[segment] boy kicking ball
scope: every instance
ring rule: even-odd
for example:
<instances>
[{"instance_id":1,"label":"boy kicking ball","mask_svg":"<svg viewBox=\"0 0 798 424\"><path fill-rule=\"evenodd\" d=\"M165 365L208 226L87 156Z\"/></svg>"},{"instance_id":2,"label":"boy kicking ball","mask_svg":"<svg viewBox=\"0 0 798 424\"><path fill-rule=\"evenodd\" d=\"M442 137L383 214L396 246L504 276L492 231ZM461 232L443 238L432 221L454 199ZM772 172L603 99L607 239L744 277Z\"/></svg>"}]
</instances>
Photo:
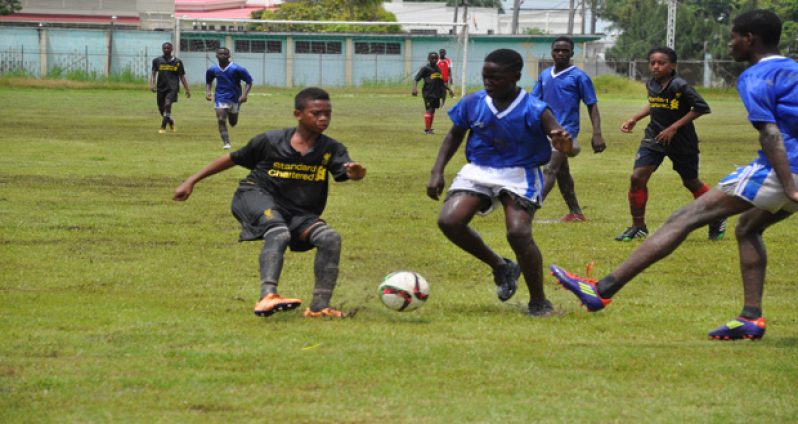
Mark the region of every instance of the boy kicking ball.
<instances>
[{"instance_id":1,"label":"boy kicking ball","mask_svg":"<svg viewBox=\"0 0 798 424\"><path fill-rule=\"evenodd\" d=\"M709 338L719 340L759 339L765 335L766 326L762 311L762 299L767 262L763 233L767 228L789 217L798 210L798 86L798 62L780 55L778 48L781 31L781 21L774 13L764 10L754 10L742 14L734 19L729 45L731 55L735 60L748 62L752 65L738 77L737 88L748 114L748 119L758 131L761 149L757 158L748 165L738 169L722 179L718 185L687 206L674 213L661 228L636 249L622 265L598 281L574 275L555 265L550 266L553 274L563 286L575 294L590 312L603 309L624 285L648 267L673 252L692 231L719 219L741 214L735 229L744 291L743 309L737 317L709 332Z\"/></svg>"},{"instance_id":2,"label":"boy kicking ball","mask_svg":"<svg viewBox=\"0 0 798 424\"><path fill-rule=\"evenodd\" d=\"M218 158L177 187L173 195L174 201L184 201L189 198L196 183L207 177L238 165L250 169L251 173L241 181L232 201L232 211L242 227L240 241L265 240L259 257L261 297L253 309L259 317L296 308L303 302L299 299L282 297L277 293L277 288L286 248L297 251L317 250L314 264L315 284L311 303L304 313L304 317L319 317L342 318L345 313L329 305L337 281L341 248L341 236L320 217L327 202L329 176L337 181L360 180L365 176L366 168L351 160L344 145L322 134L330 124L332 108L328 93L318 88L306 88L296 95L294 114L298 127L266 132L255 137L241 149Z\"/></svg>"},{"instance_id":3,"label":"boy kicking ball","mask_svg":"<svg viewBox=\"0 0 798 424\"><path fill-rule=\"evenodd\" d=\"M437 201L444 190L444 168L462 143L467 133L466 154L469 163L462 168L451 184L439 214L438 225L446 237L459 247L492 268L498 299L503 302L508 300L516 293L518 277L523 273L530 295L528 310L529 316L547 316L553 312L553 307L545 296L543 286L542 255L532 236L531 226L535 211L542 206L543 175L541 168L551 158L552 146L568 155L572 152L573 142L571 137L557 122L549 107L518 86L524 61L515 50L499 49L488 54L484 61L482 76L485 89L464 97L448 111L454 125L442 141L427 187L428 196ZM469 224L477 213L485 214L492 210L495 203L502 203L505 217L507 239L519 263L506 259L490 248Z\"/></svg>"}]
</instances>

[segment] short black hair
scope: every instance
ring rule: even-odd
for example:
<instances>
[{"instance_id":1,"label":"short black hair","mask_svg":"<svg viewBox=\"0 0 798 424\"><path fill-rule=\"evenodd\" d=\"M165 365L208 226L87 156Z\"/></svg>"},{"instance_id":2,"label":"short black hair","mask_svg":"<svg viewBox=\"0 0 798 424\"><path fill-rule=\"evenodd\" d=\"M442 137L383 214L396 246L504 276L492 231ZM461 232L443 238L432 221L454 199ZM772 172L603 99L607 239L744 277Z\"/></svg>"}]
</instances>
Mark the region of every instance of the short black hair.
<instances>
[{"instance_id":1,"label":"short black hair","mask_svg":"<svg viewBox=\"0 0 798 424\"><path fill-rule=\"evenodd\" d=\"M167 41L168 42L164 42L162 45L162 48L167 45L172 46L173 48L173 44L172 43Z\"/></svg>"},{"instance_id":2,"label":"short black hair","mask_svg":"<svg viewBox=\"0 0 798 424\"><path fill-rule=\"evenodd\" d=\"M295 110L302 110L306 107L308 102L318 100L324 100L329 101L330 99L329 93L322 89L317 87L311 87L301 90L295 97Z\"/></svg>"},{"instance_id":3,"label":"short black hair","mask_svg":"<svg viewBox=\"0 0 798 424\"><path fill-rule=\"evenodd\" d=\"M523 68L523 58L517 51L510 49L497 49L490 53L486 56L484 62L489 62L498 64L504 66L510 70L520 72Z\"/></svg>"},{"instance_id":4,"label":"short black hair","mask_svg":"<svg viewBox=\"0 0 798 424\"><path fill-rule=\"evenodd\" d=\"M229 48L225 47L220 47L216 50L218 51L219 50L224 50L228 52L229 54L230 52Z\"/></svg>"},{"instance_id":5,"label":"short black hair","mask_svg":"<svg viewBox=\"0 0 798 424\"><path fill-rule=\"evenodd\" d=\"M651 55L657 53L665 54L669 59L670 63L677 63L677 54L672 48L666 47L655 47L648 51L646 57L649 61Z\"/></svg>"},{"instance_id":6,"label":"short black hair","mask_svg":"<svg viewBox=\"0 0 798 424\"><path fill-rule=\"evenodd\" d=\"M756 9L744 13L738 16L733 20L732 31L739 34L751 33L760 37L766 46L771 47L778 46L782 29L782 23L779 17L774 13L770 11L761 9Z\"/></svg>"},{"instance_id":7,"label":"short black hair","mask_svg":"<svg viewBox=\"0 0 798 424\"><path fill-rule=\"evenodd\" d=\"M572 38L567 36L559 36L553 41L551 45L552 47L558 42L563 41L569 43L571 47L571 50L574 50L575 46L574 42Z\"/></svg>"}]
</instances>

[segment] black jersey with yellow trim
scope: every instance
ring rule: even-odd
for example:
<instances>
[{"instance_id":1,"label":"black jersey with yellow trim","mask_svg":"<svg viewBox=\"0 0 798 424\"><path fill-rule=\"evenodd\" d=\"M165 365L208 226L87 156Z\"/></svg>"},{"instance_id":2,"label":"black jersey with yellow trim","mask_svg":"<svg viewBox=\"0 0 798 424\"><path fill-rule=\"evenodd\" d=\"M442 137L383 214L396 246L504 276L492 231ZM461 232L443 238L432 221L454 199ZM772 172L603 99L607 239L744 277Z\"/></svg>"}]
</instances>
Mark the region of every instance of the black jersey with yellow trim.
<instances>
[{"instance_id":1,"label":"black jersey with yellow trim","mask_svg":"<svg viewBox=\"0 0 798 424\"><path fill-rule=\"evenodd\" d=\"M167 59L163 56L159 56L152 60L152 70L157 72L157 90L161 92L168 91L179 91L180 83L180 76L185 75L185 69L182 61L176 57L173 56Z\"/></svg>"},{"instance_id":2,"label":"black jersey with yellow trim","mask_svg":"<svg viewBox=\"0 0 798 424\"><path fill-rule=\"evenodd\" d=\"M321 133L312 149L303 155L296 151L289 143L296 128L269 131L256 136L245 146L231 154L231 158L236 164L251 170L249 175L240 184L256 185L267 191L279 201L299 209L309 211L321 216L326 205L328 190L328 172L336 182L347 180L346 170L344 164L351 161L346 148L343 144Z\"/></svg>"},{"instance_id":3,"label":"black jersey with yellow trim","mask_svg":"<svg viewBox=\"0 0 798 424\"><path fill-rule=\"evenodd\" d=\"M650 108L650 121L645 130L645 138L643 142L646 146L659 151L677 153L698 153L698 138L693 121L679 128L670 143L666 146L656 142L654 137L693 110L702 114L707 114L711 112L709 105L685 79L675 75L664 88L654 79L650 79L647 83L648 100Z\"/></svg>"},{"instance_id":4,"label":"black jersey with yellow trim","mask_svg":"<svg viewBox=\"0 0 798 424\"><path fill-rule=\"evenodd\" d=\"M420 68L415 77L415 81L425 80L422 89L422 96L425 98L442 98L445 94L445 85L441 70L437 65L427 64Z\"/></svg>"}]
</instances>

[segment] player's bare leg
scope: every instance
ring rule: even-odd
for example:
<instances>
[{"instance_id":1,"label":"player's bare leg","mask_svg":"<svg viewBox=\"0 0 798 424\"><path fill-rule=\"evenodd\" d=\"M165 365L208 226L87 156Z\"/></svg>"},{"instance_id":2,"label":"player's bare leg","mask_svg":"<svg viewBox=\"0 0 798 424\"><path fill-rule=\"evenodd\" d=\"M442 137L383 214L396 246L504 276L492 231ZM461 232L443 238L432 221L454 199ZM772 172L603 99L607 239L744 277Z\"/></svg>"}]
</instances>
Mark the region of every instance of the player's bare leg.
<instances>
[{"instance_id":1,"label":"player's bare leg","mask_svg":"<svg viewBox=\"0 0 798 424\"><path fill-rule=\"evenodd\" d=\"M506 237L515 254L530 293L530 300L534 302L541 302L545 300L543 285L543 272L542 255L532 236L531 226L534 213L517 206L515 199L508 195L503 195L501 199L505 213Z\"/></svg>"},{"instance_id":2,"label":"player's bare leg","mask_svg":"<svg viewBox=\"0 0 798 424\"><path fill-rule=\"evenodd\" d=\"M743 213L739 219L735 231L739 251L740 267L744 292L744 307L750 307L759 308L761 312L763 290L767 260L765 245L762 238L763 232L770 226L791 216L790 212L780 211L775 214L759 209L754 208Z\"/></svg>"},{"instance_id":3,"label":"player's bare leg","mask_svg":"<svg viewBox=\"0 0 798 424\"><path fill-rule=\"evenodd\" d=\"M554 186L557 181L557 176L561 168L564 161L567 160L567 155L553 149L550 161L543 169L544 177L543 197L546 198Z\"/></svg>"},{"instance_id":4,"label":"player's bare leg","mask_svg":"<svg viewBox=\"0 0 798 424\"><path fill-rule=\"evenodd\" d=\"M566 155L563 161L559 171L557 174L557 184L560 192L569 210L570 214L577 214L582 215L582 211L577 199L575 191L575 184L572 176L570 172L570 168L568 159Z\"/></svg>"},{"instance_id":5,"label":"player's bare leg","mask_svg":"<svg viewBox=\"0 0 798 424\"><path fill-rule=\"evenodd\" d=\"M455 193L445 201L439 213L438 226L449 240L462 249L493 268L499 267L505 264L504 259L486 244L479 234L468 225L480 208L484 206L484 199L475 195L464 193Z\"/></svg>"},{"instance_id":6,"label":"player's bare leg","mask_svg":"<svg viewBox=\"0 0 798 424\"><path fill-rule=\"evenodd\" d=\"M231 145L229 139L229 135L226 123L227 121L228 113L226 108L217 108L215 110L217 118L218 129L223 142L224 149L230 149Z\"/></svg>"},{"instance_id":7,"label":"player's bare leg","mask_svg":"<svg viewBox=\"0 0 798 424\"><path fill-rule=\"evenodd\" d=\"M603 298L608 298L614 295L625 284L651 265L673 252L692 231L718 219L738 214L752 208L751 204L737 197L728 195L717 189L712 189L692 203L676 211L656 233L646 239L627 259L624 263L599 282L598 291Z\"/></svg>"}]
</instances>

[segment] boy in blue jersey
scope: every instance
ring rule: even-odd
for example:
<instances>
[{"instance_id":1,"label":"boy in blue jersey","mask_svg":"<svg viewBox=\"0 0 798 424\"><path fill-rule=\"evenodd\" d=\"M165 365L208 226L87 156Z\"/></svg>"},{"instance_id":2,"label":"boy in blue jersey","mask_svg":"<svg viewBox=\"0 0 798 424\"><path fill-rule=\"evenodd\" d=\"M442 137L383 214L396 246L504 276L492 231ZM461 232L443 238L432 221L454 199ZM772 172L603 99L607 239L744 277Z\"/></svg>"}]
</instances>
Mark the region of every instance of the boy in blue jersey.
<instances>
[{"instance_id":1,"label":"boy in blue jersey","mask_svg":"<svg viewBox=\"0 0 798 424\"><path fill-rule=\"evenodd\" d=\"M798 210L798 86L798 63L779 54L778 46L781 32L781 21L773 12L753 9L734 18L729 49L735 61L747 61L752 65L738 77L737 89L748 112L748 119L759 133L760 150L757 158L748 165L737 170L722 179L719 185L672 215L662 228L645 241L620 267L598 281L576 276L555 265L551 269L562 285L572 291L591 312L605 307L622 286L641 272L676 249L690 232L716 220L742 213L735 228L744 293L744 306L738 317L710 332L709 337L719 340L758 339L765 334L765 325L761 306L767 259L762 234L770 226L785 219Z\"/></svg>"},{"instance_id":2,"label":"boy in blue jersey","mask_svg":"<svg viewBox=\"0 0 798 424\"><path fill-rule=\"evenodd\" d=\"M554 66L543 70L530 94L547 103L551 108L557 120L572 137L574 142L574 157L580 151L577 139L580 128L580 101L586 104L592 126L591 143L594 153L601 153L607 148L601 132L601 125L595 90L589 76L582 70L572 65L571 60L574 54L574 43L570 37L560 36L551 44L551 55L554 61ZM544 182L543 198L547 196L556 182L570 212L560 219L564 222L584 222L585 217L576 197L573 178L570 172L568 156L554 149L550 162L544 168Z\"/></svg>"},{"instance_id":3,"label":"boy in blue jersey","mask_svg":"<svg viewBox=\"0 0 798 424\"><path fill-rule=\"evenodd\" d=\"M550 160L552 143L559 151L570 153L573 145L570 135L560 126L548 106L517 86L523 66L523 58L514 50L500 49L487 54L482 71L484 89L466 96L448 111L454 125L445 137L439 150L427 187L427 195L437 201L444 188L444 168L462 143L467 133L466 156L468 163L460 171L452 182L438 217L438 225L446 237L459 247L491 267L499 300L503 302L511 298L515 293L519 276L523 273L530 295L528 314L532 316L548 316L554 309L545 296L543 288L542 255L532 236L531 225L535 211L541 207L543 178L541 167ZM506 259L490 248L469 224L476 213L485 214L492 210L495 203L501 203L505 213L506 237L519 263Z\"/></svg>"},{"instance_id":4,"label":"boy in blue jersey","mask_svg":"<svg viewBox=\"0 0 798 424\"><path fill-rule=\"evenodd\" d=\"M230 51L226 48L219 48L216 53L218 65L212 65L206 72L206 85L205 92L207 101L211 101L215 96L215 110L218 123L218 127L223 143L223 148L227 150L231 148L226 121L233 127L237 124L241 104L246 102L253 83L252 77L245 68L230 61ZM214 79L216 82L214 96L211 95L211 90ZM247 84L242 93L241 85L242 80Z\"/></svg>"}]
</instances>

